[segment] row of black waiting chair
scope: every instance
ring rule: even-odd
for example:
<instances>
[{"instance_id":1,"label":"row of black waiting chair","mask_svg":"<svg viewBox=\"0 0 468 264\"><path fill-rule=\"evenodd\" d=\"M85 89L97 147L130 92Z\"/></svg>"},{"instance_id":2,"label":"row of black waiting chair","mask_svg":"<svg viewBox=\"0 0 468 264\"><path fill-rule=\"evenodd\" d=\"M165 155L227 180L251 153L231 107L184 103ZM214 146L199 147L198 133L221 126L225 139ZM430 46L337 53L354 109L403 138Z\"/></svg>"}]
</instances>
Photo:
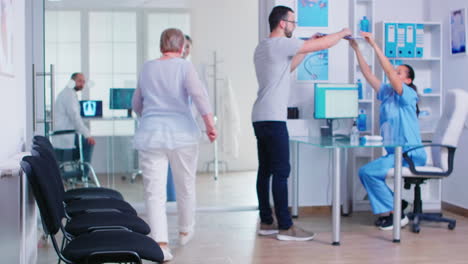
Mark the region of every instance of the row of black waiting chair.
<instances>
[{"instance_id":1,"label":"row of black waiting chair","mask_svg":"<svg viewBox=\"0 0 468 264\"><path fill-rule=\"evenodd\" d=\"M140 263L144 259L161 263L163 259L163 254L158 244L148 236L150 228L143 220L136 215L135 209L131 205L124 201L122 195L114 190L103 188L84 188L65 191L56 158L52 146L47 138L39 136L35 136L33 141L32 156L25 156L20 165L26 174L39 208L45 234L50 237L56 252L60 260L66 263L101 263L114 262L123 263L127 262ZM57 242L55 237L60 231L64 235L61 247Z\"/></svg>"}]
</instances>

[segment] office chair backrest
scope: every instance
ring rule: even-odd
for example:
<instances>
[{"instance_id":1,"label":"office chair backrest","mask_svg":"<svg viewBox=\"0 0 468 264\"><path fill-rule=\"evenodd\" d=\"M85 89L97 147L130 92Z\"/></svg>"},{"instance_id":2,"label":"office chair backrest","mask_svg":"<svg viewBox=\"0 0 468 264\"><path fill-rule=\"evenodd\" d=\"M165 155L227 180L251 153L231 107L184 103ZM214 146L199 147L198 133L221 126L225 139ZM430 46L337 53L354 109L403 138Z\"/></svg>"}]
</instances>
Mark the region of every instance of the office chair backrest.
<instances>
[{"instance_id":1,"label":"office chair backrest","mask_svg":"<svg viewBox=\"0 0 468 264\"><path fill-rule=\"evenodd\" d=\"M52 144L48 138L43 136L36 135L33 139L33 145L36 145L48 150L49 151L51 152L55 160L57 160L57 159L54 148Z\"/></svg>"},{"instance_id":2,"label":"office chair backrest","mask_svg":"<svg viewBox=\"0 0 468 264\"><path fill-rule=\"evenodd\" d=\"M461 89L454 89L447 92L446 97L444 110L439 121L431 143L446 145L454 147L457 147L459 139L463 130L463 129L468 112L468 92ZM446 148L432 147L432 153L434 166L447 170L448 168L448 151Z\"/></svg>"},{"instance_id":3,"label":"office chair backrest","mask_svg":"<svg viewBox=\"0 0 468 264\"><path fill-rule=\"evenodd\" d=\"M33 138L33 143L37 142L41 142L46 144L49 148L53 149L53 146L49 139L47 137L39 135L35 135Z\"/></svg>"},{"instance_id":4,"label":"office chair backrest","mask_svg":"<svg viewBox=\"0 0 468 264\"><path fill-rule=\"evenodd\" d=\"M41 214L44 223L42 224L46 227L44 231L48 234L54 235L60 230L61 224L61 220L65 217L62 203L56 190L56 184L52 181L48 180L48 164L42 157L27 156L22 159L21 166L26 174Z\"/></svg>"},{"instance_id":5,"label":"office chair backrest","mask_svg":"<svg viewBox=\"0 0 468 264\"><path fill-rule=\"evenodd\" d=\"M37 156L43 158L45 163L46 162L47 162L49 166L49 180L54 181L57 187L58 194L60 195L60 199L64 200L65 193L65 189L63 185L59 167L58 164L51 151L42 147L37 145L33 145L31 153L33 156Z\"/></svg>"}]
</instances>

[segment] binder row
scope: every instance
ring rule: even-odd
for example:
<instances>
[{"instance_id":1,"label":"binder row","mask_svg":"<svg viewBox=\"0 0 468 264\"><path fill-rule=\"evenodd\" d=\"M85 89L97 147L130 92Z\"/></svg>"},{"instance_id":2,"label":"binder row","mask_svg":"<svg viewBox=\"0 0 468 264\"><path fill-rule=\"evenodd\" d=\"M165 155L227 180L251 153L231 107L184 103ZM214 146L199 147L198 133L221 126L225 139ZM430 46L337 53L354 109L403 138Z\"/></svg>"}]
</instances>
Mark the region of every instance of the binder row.
<instances>
[{"instance_id":1,"label":"binder row","mask_svg":"<svg viewBox=\"0 0 468 264\"><path fill-rule=\"evenodd\" d=\"M424 53L424 24L396 23L385 23L385 55L390 58L401 57L423 57Z\"/></svg>"}]
</instances>

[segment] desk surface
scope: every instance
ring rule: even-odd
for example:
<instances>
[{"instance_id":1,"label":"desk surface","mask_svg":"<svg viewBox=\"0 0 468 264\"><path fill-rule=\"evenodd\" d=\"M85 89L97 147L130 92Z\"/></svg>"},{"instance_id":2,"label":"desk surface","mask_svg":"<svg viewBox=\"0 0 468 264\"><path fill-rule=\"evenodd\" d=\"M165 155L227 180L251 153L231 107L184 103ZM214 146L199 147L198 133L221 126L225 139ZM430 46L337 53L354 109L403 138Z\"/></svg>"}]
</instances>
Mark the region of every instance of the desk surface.
<instances>
[{"instance_id":1,"label":"desk surface","mask_svg":"<svg viewBox=\"0 0 468 264\"><path fill-rule=\"evenodd\" d=\"M363 143L361 140L358 145L351 144L349 138L345 137L290 137L289 140L290 142L301 143L311 145L316 147L325 148L360 148L365 147L363 148L382 147L418 147L423 145L421 144L411 144L404 142L393 141L391 142L383 141L373 142L369 142Z\"/></svg>"}]
</instances>

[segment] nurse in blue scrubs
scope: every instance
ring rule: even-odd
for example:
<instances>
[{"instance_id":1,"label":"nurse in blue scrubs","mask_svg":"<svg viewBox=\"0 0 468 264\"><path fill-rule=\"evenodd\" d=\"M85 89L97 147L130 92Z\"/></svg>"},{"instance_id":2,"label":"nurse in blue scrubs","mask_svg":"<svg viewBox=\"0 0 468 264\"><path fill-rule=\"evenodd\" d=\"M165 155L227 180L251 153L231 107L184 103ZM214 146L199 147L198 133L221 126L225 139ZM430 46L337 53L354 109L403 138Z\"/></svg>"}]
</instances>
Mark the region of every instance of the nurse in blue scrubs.
<instances>
[{"instance_id":1,"label":"nurse in blue scrubs","mask_svg":"<svg viewBox=\"0 0 468 264\"><path fill-rule=\"evenodd\" d=\"M421 144L420 130L417 115L419 111L417 104L419 99L416 91L416 87L413 83L415 76L414 70L408 65L400 65L395 69L389 60L378 46L370 33L362 32L361 34L374 50L377 57L389 81L389 84L382 83L372 72L369 66L366 62L355 40L350 40L350 44L356 54L361 71L367 81L372 87L377 95L377 99L381 101L380 112L380 129L384 142L402 142L408 144ZM394 148L386 148L386 155L375 160L360 168L359 175L362 183L367 191L373 213L380 216L375 223L382 230L393 230L393 193L384 181L389 170L394 167ZM417 166L424 166L426 162L426 154L423 148L408 153ZM401 226L408 224L408 219L406 215L402 213ZM404 160L402 166L408 166ZM403 148L404 152L409 148Z\"/></svg>"}]
</instances>

